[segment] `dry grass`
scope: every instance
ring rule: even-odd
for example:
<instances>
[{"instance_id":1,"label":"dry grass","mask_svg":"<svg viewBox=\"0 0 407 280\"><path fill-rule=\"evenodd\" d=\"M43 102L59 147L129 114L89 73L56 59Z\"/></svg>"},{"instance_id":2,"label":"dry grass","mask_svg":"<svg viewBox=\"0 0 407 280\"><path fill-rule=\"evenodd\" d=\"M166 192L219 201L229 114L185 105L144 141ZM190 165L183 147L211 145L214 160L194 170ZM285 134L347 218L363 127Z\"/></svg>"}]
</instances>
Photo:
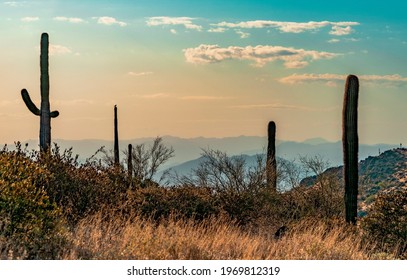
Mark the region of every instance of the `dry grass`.
<instances>
[{"instance_id":1,"label":"dry grass","mask_svg":"<svg viewBox=\"0 0 407 280\"><path fill-rule=\"evenodd\" d=\"M158 223L138 217L125 221L118 219L105 221L100 214L81 220L73 234L73 245L65 250L64 259L154 259L158 260L179 259L311 259L321 260L326 259L371 259L372 255L360 236L341 222L332 221L328 222L320 222L304 221L292 226L291 230L281 240L275 240L266 233L271 230L264 228L255 234L241 229L231 222L221 218L212 218L199 223L188 220L171 218L165 221Z\"/></svg>"}]
</instances>

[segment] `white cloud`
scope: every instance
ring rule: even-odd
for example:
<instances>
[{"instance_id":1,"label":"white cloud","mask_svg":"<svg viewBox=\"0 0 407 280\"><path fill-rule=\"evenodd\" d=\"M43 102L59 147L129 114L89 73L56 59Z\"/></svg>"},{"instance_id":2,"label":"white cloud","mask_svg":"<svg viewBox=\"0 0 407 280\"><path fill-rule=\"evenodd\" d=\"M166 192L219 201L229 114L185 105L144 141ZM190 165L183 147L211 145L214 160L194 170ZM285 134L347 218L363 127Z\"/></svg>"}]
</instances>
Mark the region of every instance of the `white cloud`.
<instances>
[{"instance_id":1,"label":"white cloud","mask_svg":"<svg viewBox=\"0 0 407 280\"><path fill-rule=\"evenodd\" d=\"M227 30L226 28L218 27L216 28L214 28L208 29L208 32L215 33L223 33Z\"/></svg>"},{"instance_id":2,"label":"white cloud","mask_svg":"<svg viewBox=\"0 0 407 280\"><path fill-rule=\"evenodd\" d=\"M340 42L340 40L335 38L328 40L328 43L336 43Z\"/></svg>"},{"instance_id":3,"label":"white cloud","mask_svg":"<svg viewBox=\"0 0 407 280\"><path fill-rule=\"evenodd\" d=\"M360 24L357 22L335 22L325 21L293 22L277 21L263 20L255 20L253 21L248 21L236 23L223 22L212 25L223 28L244 28L248 29L253 28L275 28L285 33L301 33L307 31L315 31L325 27L329 26L333 29L329 33L337 36L350 34L354 30L350 27Z\"/></svg>"},{"instance_id":4,"label":"white cloud","mask_svg":"<svg viewBox=\"0 0 407 280\"><path fill-rule=\"evenodd\" d=\"M170 32L173 34L177 34L177 31L175 29L171 29Z\"/></svg>"},{"instance_id":5,"label":"white cloud","mask_svg":"<svg viewBox=\"0 0 407 280\"><path fill-rule=\"evenodd\" d=\"M55 45L51 44L49 46L49 55L59 55L68 54L72 52L69 48L64 46L59 45Z\"/></svg>"},{"instance_id":6,"label":"white cloud","mask_svg":"<svg viewBox=\"0 0 407 280\"><path fill-rule=\"evenodd\" d=\"M308 82L326 82L331 81L329 82L343 81L346 79L346 75L330 74L294 74L280 79L279 81L282 83L288 84L292 84Z\"/></svg>"},{"instance_id":7,"label":"white cloud","mask_svg":"<svg viewBox=\"0 0 407 280\"><path fill-rule=\"evenodd\" d=\"M99 24L110 25L118 25L122 27L127 26L127 23L120 21L119 21L112 17L104 16L103 17L99 17L97 21Z\"/></svg>"},{"instance_id":8,"label":"white cloud","mask_svg":"<svg viewBox=\"0 0 407 280\"><path fill-rule=\"evenodd\" d=\"M22 20L20 21L27 22L31 22L38 21L39 19L39 17L25 17L20 19Z\"/></svg>"},{"instance_id":9,"label":"white cloud","mask_svg":"<svg viewBox=\"0 0 407 280\"><path fill-rule=\"evenodd\" d=\"M21 7L26 6L27 2L27 1L7 1L3 2L3 4L9 7Z\"/></svg>"},{"instance_id":10,"label":"white cloud","mask_svg":"<svg viewBox=\"0 0 407 280\"><path fill-rule=\"evenodd\" d=\"M128 72L128 75L133 76L142 76L151 75L154 73L152 72Z\"/></svg>"},{"instance_id":11,"label":"white cloud","mask_svg":"<svg viewBox=\"0 0 407 280\"><path fill-rule=\"evenodd\" d=\"M8 2L3 2L4 5L11 7L15 7L22 6L23 4L22 2L10 1L6 1Z\"/></svg>"},{"instance_id":12,"label":"white cloud","mask_svg":"<svg viewBox=\"0 0 407 280\"><path fill-rule=\"evenodd\" d=\"M340 26L333 26L331 32L330 30L329 34L339 36L348 35L353 32L351 26L342 27Z\"/></svg>"},{"instance_id":13,"label":"white cloud","mask_svg":"<svg viewBox=\"0 0 407 280\"><path fill-rule=\"evenodd\" d=\"M195 48L184 49L184 54L187 62L197 64L203 64L220 62L233 59L254 61L254 66L261 67L267 63L272 61L281 60L287 68L301 68L306 66L311 61L322 59L330 59L338 55L338 54L326 52L321 52L312 50L296 49L289 47L263 45L242 47L236 46L231 46L226 48L222 48L217 45L205 45L203 44Z\"/></svg>"},{"instance_id":14,"label":"white cloud","mask_svg":"<svg viewBox=\"0 0 407 280\"><path fill-rule=\"evenodd\" d=\"M185 28L200 31L202 30L202 26L194 24L193 22L194 18L186 17L171 17L161 16L159 17L150 17L146 22L148 26L173 25L183 25Z\"/></svg>"},{"instance_id":15,"label":"white cloud","mask_svg":"<svg viewBox=\"0 0 407 280\"><path fill-rule=\"evenodd\" d=\"M236 30L236 35L237 33L240 37L240 38L244 39L249 37L250 35L250 33L247 33L240 30Z\"/></svg>"},{"instance_id":16,"label":"white cloud","mask_svg":"<svg viewBox=\"0 0 407 280\"><path fill-rule=\"evenodd\" d=\"M54 20L59 21L63 21L73 23L80 23L84 22L84 20L80 18L72 17L67 17L57 16L59 17L54 17Z\"/></svg>"},{"instance_id":17,"label":"white cloud","mask_svg":"<svg viewBox=\"0 0 407 280\"><path fill-rule=\"evenodd\" d=\"M343 83L346 79L347 75L331 74L325 73L327 74L294 74L280 79L279 82L287 84L294 84L314 82L321 82L325 83L330 86L334 86L338 81ZM359 80L367 83L384 84L390 84L394 85L403 84L407 84L407 77L403 77L397 74L391 75L362 75L358 76Z\"/></svg>"}]
</instances>

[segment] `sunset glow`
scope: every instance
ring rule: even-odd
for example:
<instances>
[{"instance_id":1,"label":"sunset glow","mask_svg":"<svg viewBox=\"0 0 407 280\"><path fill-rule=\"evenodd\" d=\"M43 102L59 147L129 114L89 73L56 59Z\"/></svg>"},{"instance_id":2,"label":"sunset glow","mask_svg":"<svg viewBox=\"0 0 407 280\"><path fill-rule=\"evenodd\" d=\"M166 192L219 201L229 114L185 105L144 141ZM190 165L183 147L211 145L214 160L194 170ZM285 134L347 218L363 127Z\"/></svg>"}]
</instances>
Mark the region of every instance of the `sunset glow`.
<instances>
[{"instance_id":1,"label":"sunset glow","mask_svg":"<svg viewBox=\"0 0 407 280\"><path fill-rule=\"evenodd\" d=\"M60 116L52 121L52 137L58 139L112 139L113 125L113 105L118 105L120 138L127 139L164 135L184 137L224 137L244 135L265 136L267 123L272 119L276 122L278 139L300 141L318 136L335 142L341 138L341 118L344 84L347 74L356 74L360 80L359 122L360 142L365 143L407 143L407 34L406 1L397 1L390 7L374 1L344 1L328 4L317 1L182 1L149 0L129 1L0 1L0 8L0 109L1 143L38 138L39 119L27 110L20 95L21 88L27 88L35 104L40 104L39 65L39 46L41 33L48 32L50 40L50 86L51 109L60 111Z\"/></svg>"}]
</instances>

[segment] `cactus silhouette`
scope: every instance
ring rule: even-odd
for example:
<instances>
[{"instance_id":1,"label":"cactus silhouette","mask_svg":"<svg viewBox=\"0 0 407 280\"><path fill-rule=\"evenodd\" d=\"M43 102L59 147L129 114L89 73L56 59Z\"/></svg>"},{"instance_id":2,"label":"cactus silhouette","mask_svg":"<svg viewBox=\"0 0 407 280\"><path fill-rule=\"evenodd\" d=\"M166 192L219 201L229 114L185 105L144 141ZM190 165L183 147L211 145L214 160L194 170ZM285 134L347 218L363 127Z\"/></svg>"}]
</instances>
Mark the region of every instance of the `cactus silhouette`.
<instances>
[{"instance_id":1,"label":"cactus silhouette","mask_svg":"<svg viewBox=\"0 0 407 280\"><path fill-rule=\"evenodd\" d=\"M117 111L117 107L115 104L114 109L114 162L116 166L119 166L120 161L119 158L119 150L118 133L118 126Z\"/></svg>"},{"instance_id":2,"label":"cactus silhouette","mask_svg":"<svg viewBox=\"0 0 407 280\"><path fill-rule=\"evenodd\" d=\"M132 178L133 165L132 158L132 144L129 144L128 147L128 161L127 165L128 169L128 174L130 186L131 188Z\"/></svg>"},{"instance_id":3,"label":"cactus silhouette","mask_svg":"<svg viewBox=\"0 0 407 280\"><path fill-rule=\"evenodd\" d=\"M275 153L276 155L275 142L276 130L276 126L274 121L270 121L268 125L268 141L267 152L266 171L267 183L268 187L272 190L276 190L277 186L277 175L276 160Z\"/></svg>"},{"instance_id":4,"label":"cactus silhouette","mask_svg":"<svg viewBox=\"0 0 407 280\"><path fill-rule=\"evenodd\" d=\"M26 89L22 89L21 93L23 100L30 111L35 115L40 116L40 151L48 151L51 143L51 118L55 118L59 115L59 111L50 111L49 92L49 61L48 57L49 51L49 38L47 33L43 33L41 36L40 57L40 78L41 100L41 104L40 109L33 103Z\"/></svg>"},{"instance_id":5,"label":"cactus silhouette","mask_svg":"<svg viewBox=\"0 0 407 280\"><path fill-rule=\"evenodd\" d=\"M350 74L347 78L345 88L343 110L343 140L344 175L345 187L345 208L346 222L354 224L356 223L357 211L358 181L358 138L357 125L359 85L358 77Z\"/></svg>"}]
</instances>

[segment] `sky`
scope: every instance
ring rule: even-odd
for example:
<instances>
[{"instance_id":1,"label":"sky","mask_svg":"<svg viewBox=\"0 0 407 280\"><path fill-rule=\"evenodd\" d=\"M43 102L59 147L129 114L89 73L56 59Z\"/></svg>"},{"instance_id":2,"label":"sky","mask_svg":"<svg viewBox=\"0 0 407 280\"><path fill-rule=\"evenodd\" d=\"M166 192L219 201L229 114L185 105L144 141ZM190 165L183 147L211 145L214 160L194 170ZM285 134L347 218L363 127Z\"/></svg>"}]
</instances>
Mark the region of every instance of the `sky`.
<instances>
[{"instance_id":1,"label":"sky","mask_svg":"<svg viewBox=\"0 0 407 280\"><path fill-rule=\"evenodd\" d=\"M52 120L52 139L113 139L113 107L117 103L119 120L119 138L124 139L170 135L187 138L202 137L265 136L268 121L276 121L278 139L296 141L319 137L338 142L342 136L342 107L345 79L348 74L358 75L360 82L359 111L359 138L361 143L407 143L407 22L405 1L353 1L283 1L237 0L213 1L160 0L108 1L0 1L0 139L2 143L38 138L39 118L28 111L20 96L21 89L26 88L34 102L40 107L40 87L39 48L41 33L48 32L50 40L50 90L51 110L59 110L60 116Z\"/></svg>"}]
</instances>

